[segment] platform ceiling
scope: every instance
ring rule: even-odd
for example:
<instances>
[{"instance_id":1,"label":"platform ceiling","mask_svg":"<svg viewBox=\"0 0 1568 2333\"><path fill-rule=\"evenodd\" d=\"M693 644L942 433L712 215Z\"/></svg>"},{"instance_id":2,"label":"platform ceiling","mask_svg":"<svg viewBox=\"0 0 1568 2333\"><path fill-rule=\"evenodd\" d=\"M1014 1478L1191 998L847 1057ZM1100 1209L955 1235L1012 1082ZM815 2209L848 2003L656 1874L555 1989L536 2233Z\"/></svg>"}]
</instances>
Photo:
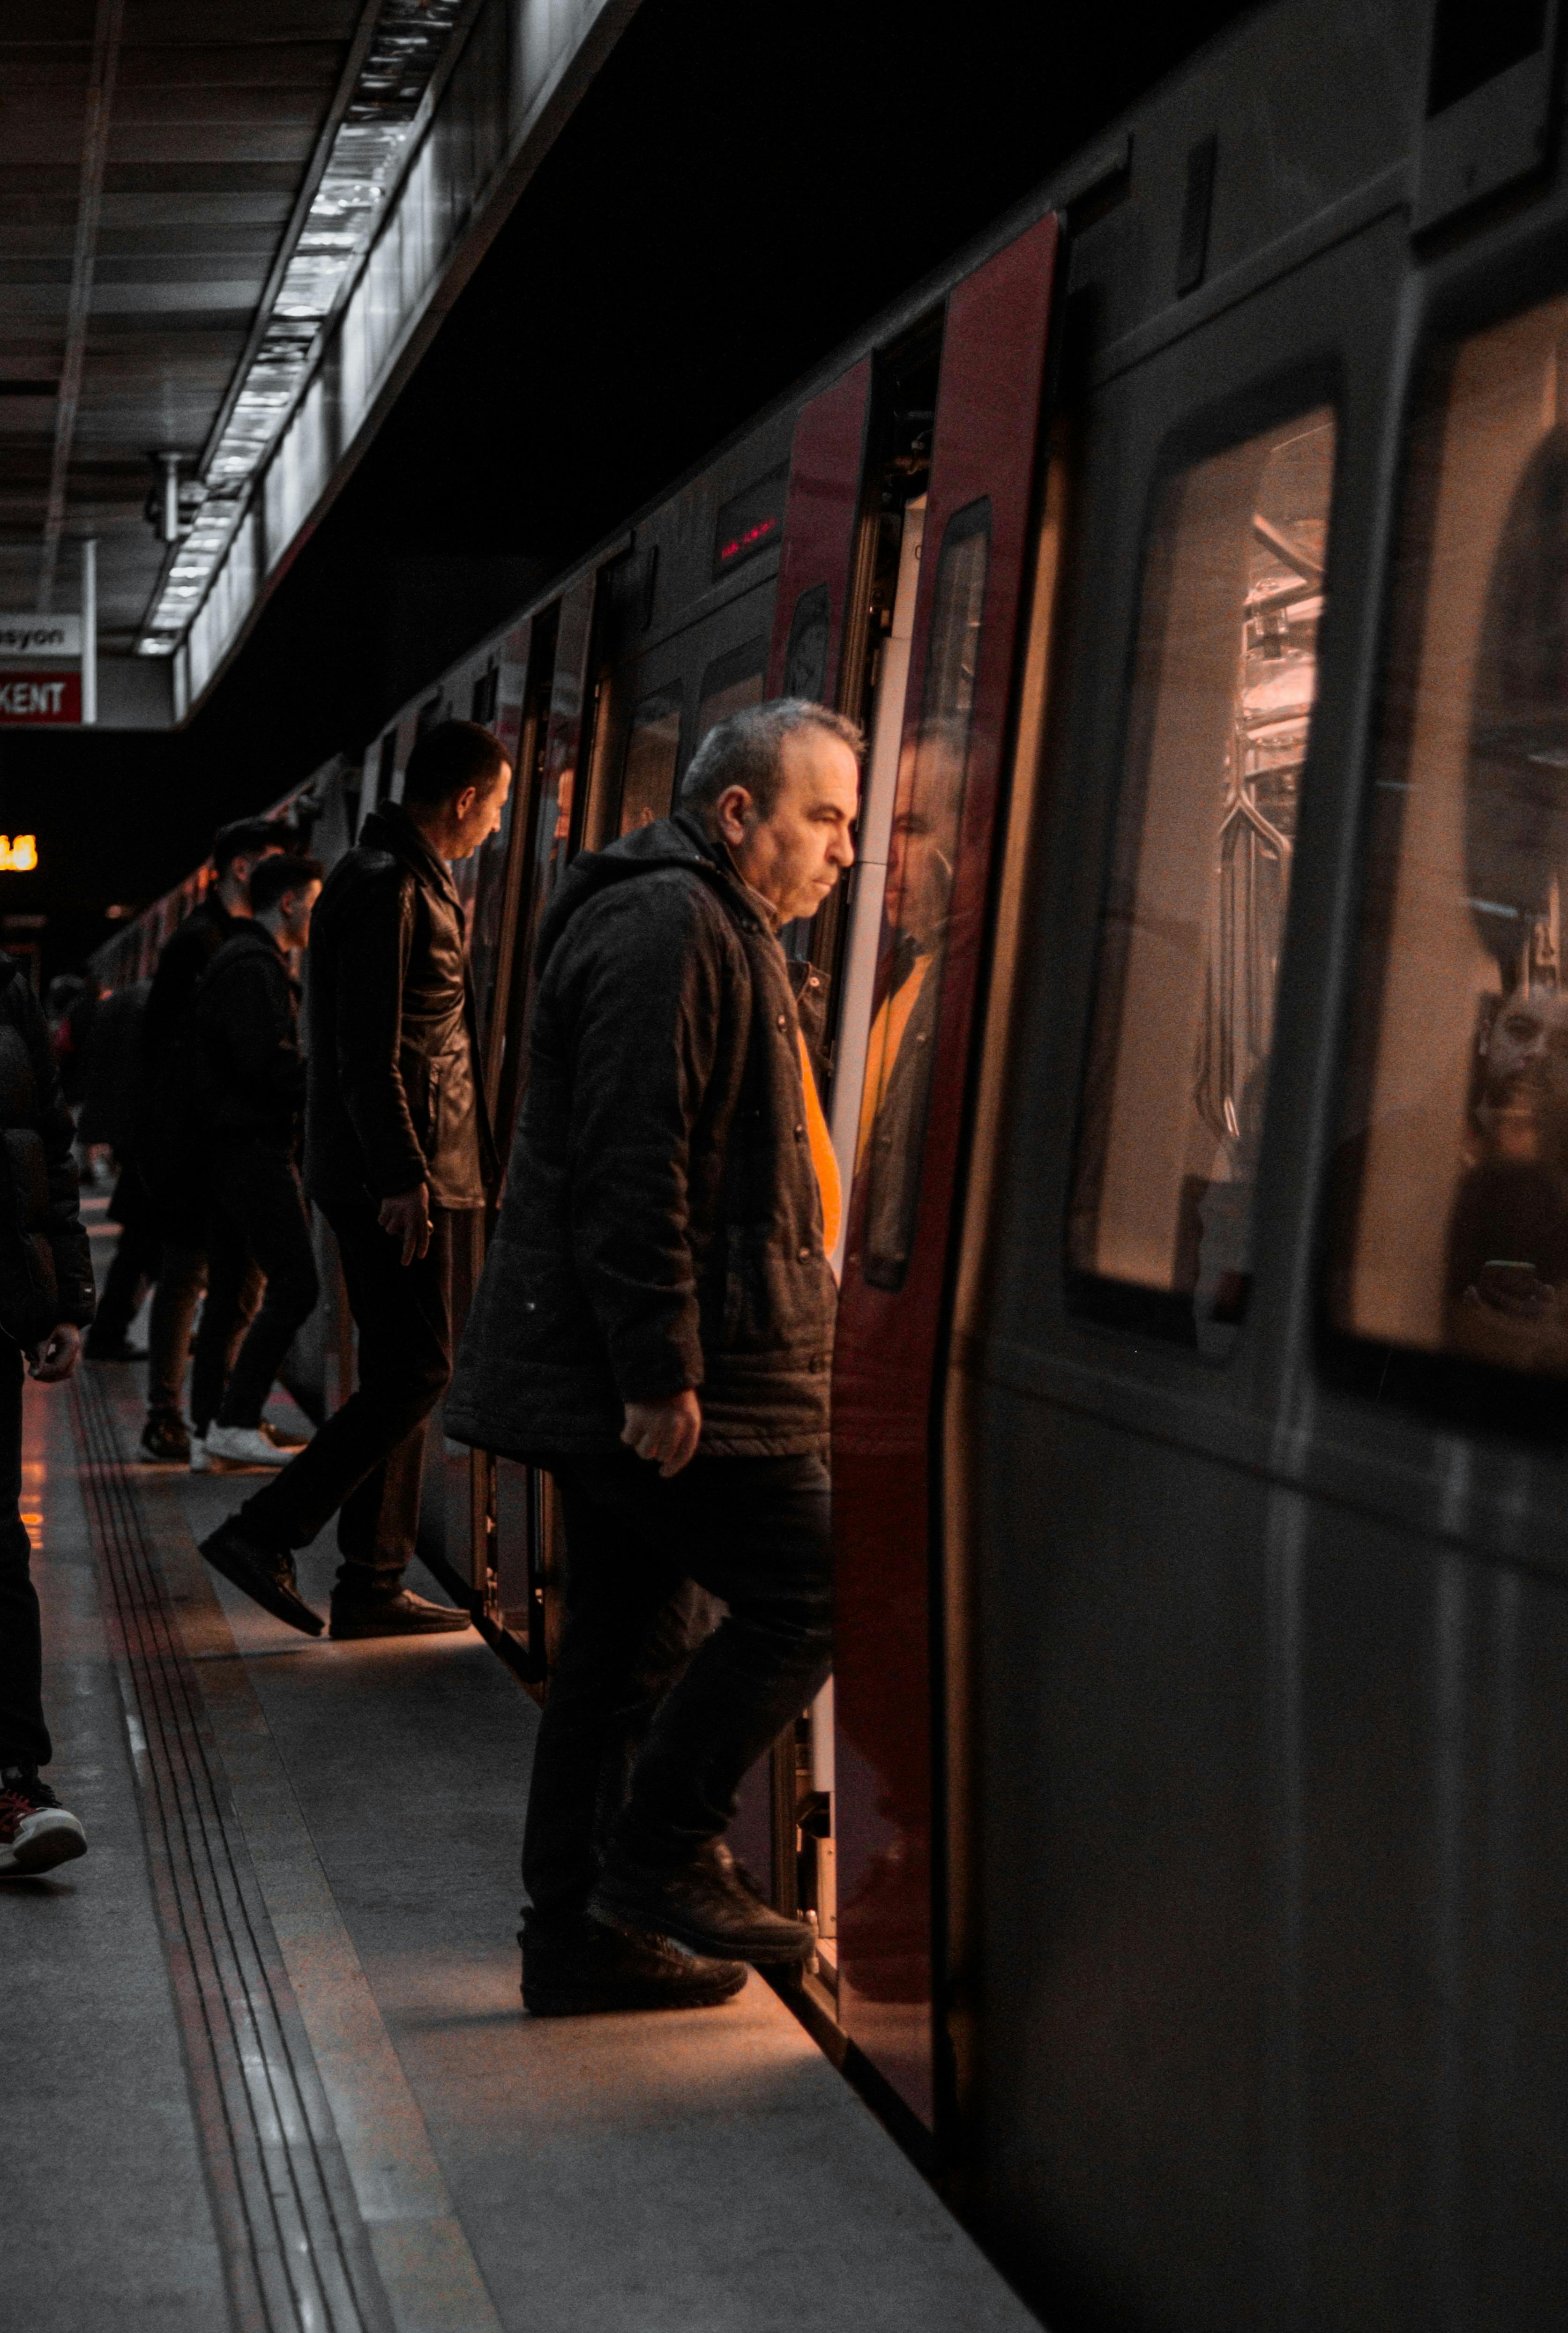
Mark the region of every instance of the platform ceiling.
<instances>
[{"instance_id":1,"label":"platform ceiling","mask_svg":"<svg viewBox=\"0 0 1568 2333\"><path fill-rule=\"evenodd\" d=\"M218 425L351 58L363 0L0 0L0 610L77 608L81 536L99 538L101 645L110 653L129 650L163 566L164 550L142 514L154 478L149 454L165 446L199 455Z\"/></svg>"}]
</instances>

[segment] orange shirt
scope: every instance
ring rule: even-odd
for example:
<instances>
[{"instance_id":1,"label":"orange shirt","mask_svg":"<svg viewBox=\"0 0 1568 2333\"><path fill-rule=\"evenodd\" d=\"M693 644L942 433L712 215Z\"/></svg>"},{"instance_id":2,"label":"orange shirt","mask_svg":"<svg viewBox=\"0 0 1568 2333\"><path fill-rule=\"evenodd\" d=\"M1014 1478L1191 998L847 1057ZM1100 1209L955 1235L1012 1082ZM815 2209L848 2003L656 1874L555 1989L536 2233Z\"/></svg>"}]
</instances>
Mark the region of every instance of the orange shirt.
<instances>
[{"instance_id":1,"label":"orange shirt","mask_svg":"<svg viewBox=\"0 0 1568 2333\"><path fill-rule=\"evenodd\" d=\"M824 1230L824 1251L831 1256L837 1243L842 1218L842 1186L838 1166L803 1032L798 1032L806 1124L812 1162L821 1195Z\"/></svg>"}]
</instances>

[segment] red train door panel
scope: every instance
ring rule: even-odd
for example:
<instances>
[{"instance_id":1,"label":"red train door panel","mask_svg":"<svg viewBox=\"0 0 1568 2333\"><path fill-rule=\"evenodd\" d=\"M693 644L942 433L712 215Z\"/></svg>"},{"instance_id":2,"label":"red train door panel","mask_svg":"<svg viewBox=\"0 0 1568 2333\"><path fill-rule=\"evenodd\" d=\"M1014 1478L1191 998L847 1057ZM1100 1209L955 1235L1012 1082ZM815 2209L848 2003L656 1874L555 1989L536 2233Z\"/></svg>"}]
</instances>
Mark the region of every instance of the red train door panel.
<instances>
[{"instance_id":1,"label":"red train door panel","mask_svg":"<svg viewBox=\"0 0 1568 2333\"><path fill-rule=\"evenodd\" d=\"M908 2105L929 2123L934 2114L933 1739L930 1423L987 887L1025 570L1058 226L1044 219L954 289L948 306L899 775L840 1311L833 1394L833 1464L837 1592L835 1831L839 1877L840 2022Z\"/></svg>"},{"instance_id":2,"label":"red train door panel","mask_svg":"<svg viewBox=\"0 0 1568 2333\"><path fill-rule=\"evenodd\" d=\"M832 704L836 702L852 560L855 549L871 367L864 360L802 408L794 434L783 552L778 582L767 696L796 695Z\"/></svg>"},{"instance_id":3,"label":"red train door panel","mask_svg":"<svg viewBox=\"0 0 1568 2333\"><path fill-rule=\"evenodd\" d=\"M832 705L839 701L847 611L858 536L871 367L865 359L801 408L793 437L784 536L765 694L799 696ZM729 1836L731 1847L755 1876L765 1885L775 1864L774 1779L769 1761L763 1760L746 1779Z\"/></svg>"}]
</instances>

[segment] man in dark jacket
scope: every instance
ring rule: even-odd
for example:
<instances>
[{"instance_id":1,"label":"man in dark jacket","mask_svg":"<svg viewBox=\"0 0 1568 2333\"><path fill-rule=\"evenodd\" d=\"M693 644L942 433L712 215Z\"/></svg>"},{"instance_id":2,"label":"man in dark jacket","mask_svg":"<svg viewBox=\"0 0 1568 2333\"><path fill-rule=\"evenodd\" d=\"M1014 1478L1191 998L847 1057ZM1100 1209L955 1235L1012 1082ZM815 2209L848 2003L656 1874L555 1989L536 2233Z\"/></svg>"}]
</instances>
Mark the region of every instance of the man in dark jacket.
<instances>
[{"instance_id":1,"label":"man in dark jacket","mask_svg":"<svg viewBox=\"0 0 1568 2333\"><path fill-rule=\"evenodd\" d=\"M226 939L198 984L194 1005L195 1053L205 1131L207 1185L207 1298L192 1366L193 1464L278 1467L301 1443L286 1443L261 1418L264 1406L293 1339L314 1309L318 1290L310 1225L295 1163L307 1081L297 1025L297 988L289 970L291 955L304 948L325 869L313 857L275 855L255 868L250 885L252 914ZM255 1270L265 1278L265 1296L230 1365L228 1324L241 1311L245 1279Z\"/></svg>"},{"instance_id":2,"label":"man in dark jacket","mask_svg":"<svg viewBox=\"0 0 1568 2333\"><path fill-rule=\"evenodd\" d=\"M337 1511L341 1561L331 1604L333 1637L413 1635L467 1627L467 1615L406 1590L402 1575L414 1552L427 1423L450 1378L449 1271L452 1216L483 1207L495 1172L475 1040L463 908L444 863L468 858L498 828L512 768L495 736L473 724L448 721L431 729L410 755L400 804L389 803L367 817L358 845L333 867L313 917L307 977L308 1062L304 1183L334 1231L359 1338L357 1388L301 1454L203 1543L203 1553L233 1581L296 1627L313 1623L293 1593L292 1550L309 1543Z\"/></svg>"},{"instance_id":3,"label":"man in dark jacket","mask_svg":"<svg viewBox=\"0 0 1568 2333\"><path fill-rule=\"evenodd\" d=\"M47 1025L22 966L0 955L0 1172L5 1194L0 1228L0 1875L40 1873L84 1852L82 1823L60 1805L38 1770L51 1762L52 1746L42 1704L43 1666L39 1604L29 1573L30 1541L19 1511L22 1474L22 1389L24 1368L39 1382L60 1382L71 1376L94 1302L87 1236L80 1218L72 1118L63 1099Z\"/></svg>"},{"instance_id":4,"label":"man in dark jacket","mask_svg":"<svg viewBox=\"0 0 1568 2333\"><path fill-rule=\"evenodd\" d=\"M293 839L279 821L249 818L219 829L211 851L216 879L200 903L163 946L142 1020L140 1077L135 1126L137 1162L156 1214L160 1243L159 1272L150 1317L147 1420L141 1439L141 1456L155 1463L187 1464L192 1455L180 1406L193 1317L206 1281L206 1202L190 1051L196 986L220 946L250 914L249 880L255 868ZM233 1336L255 1305L248 1291L242 1318L230 1325Z\"/></svg>"},{"instance_id":5,"label":"man in dark jacket","mask_svg":"<svg viewBox=\"0 0 1568 2333\"><path fill-rule=\"evenodd\" d=\"M832 1640L826 1437L835 1291L827 1254L838 1191L797 1011L795 977L775 935L786 921L813 915L852 856L860 734L824 707L786 699L731 716L710 732L690 766L678 813L575 860L541 930L527 1086L501 1215L459 1358L446 1423L457 1437L549 1467L560 1491L567 1541L566 1628L536 1747L525 1839L524 2001L537 2013L721 2000L743 1980L734 1960L789 1963L810 1954L809 1931L773 1913L744 1886L722 1843L743 1774L824 1681ZM729 1608L657 1713L601 1858L601 1802L649 1634L688 1577Z\"/></svg>"}]
</instances>

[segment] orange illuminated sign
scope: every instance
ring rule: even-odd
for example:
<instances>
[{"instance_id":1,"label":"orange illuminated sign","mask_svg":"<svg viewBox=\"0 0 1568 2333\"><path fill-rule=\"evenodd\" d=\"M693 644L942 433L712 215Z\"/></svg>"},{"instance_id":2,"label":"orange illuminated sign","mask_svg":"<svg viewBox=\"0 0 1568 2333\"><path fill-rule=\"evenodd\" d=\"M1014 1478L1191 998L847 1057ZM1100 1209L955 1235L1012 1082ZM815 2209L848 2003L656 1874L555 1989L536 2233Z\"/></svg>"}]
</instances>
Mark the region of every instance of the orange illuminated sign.
<instances>
[{"instance_id":1,"label":"orange illuminated sign","mask_svg":"<svg viewBox=\"0 0 1568 2333\"><path fill-rule=\"evenodd\" d=\"M27 872L35 870L39 863L35 835L19 834L13 838L0 833L0 871Z\"/></svg>"}]
</instances>

